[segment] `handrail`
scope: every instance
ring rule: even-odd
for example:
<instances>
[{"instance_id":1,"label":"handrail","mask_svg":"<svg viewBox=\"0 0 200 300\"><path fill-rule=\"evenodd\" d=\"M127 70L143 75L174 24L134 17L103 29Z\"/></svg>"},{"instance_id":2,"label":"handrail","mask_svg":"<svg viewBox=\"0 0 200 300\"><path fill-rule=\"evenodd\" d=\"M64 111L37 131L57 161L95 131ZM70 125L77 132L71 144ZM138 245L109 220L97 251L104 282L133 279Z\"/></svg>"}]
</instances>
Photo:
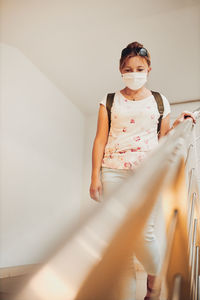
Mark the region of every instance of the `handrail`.
<instances>
[{"instance_id":1,"label":"handrail","mask_svg":"<svg viewBox=\"0 0 200 300\"><path fill-rule=\"evenodd\" d=\"M130 275L127 270L127 257L134 252L135 244L144 227L158 196L162 192L167 228L169 234L173 212L176 211L176 224L174 224L174 232L171 236L171 253L167 252L169 263L163 268L161 273L167 280L168 296L174 297L173 279L179 272L185 285L181 288L182 292L181 300L186 300L190 292L188 270L190 266L189 261L189 238L187 220L187 211L188 203L185 176L185 164L189 142L194 126L191 119L187 119L167 135L161 138L158 145L141 164L135 173L129 177L127 181L119 185L115 192L83 219L80 225L75 227L71 234L63 239L63 243L52 256L47 258L42 267L38 270L20 293L14 298L22 300L73 300L103 300L114 300L114 293L113 286L121 286L119 299L123 299L124 287L124 278L128 279ZM181 255L176 251L181 247L177 242L183 242L184 248ZM185 259L185 267L176 262ZM195 291L198 291L199 284L195 283ZM183 285L178 281L177 286ZM177 253L179 259L175 260ZM196 216L196 209L193 215ZM196 194L199 195L197 188Z\"/></svg>"},{"instance_id":2,"label":"handrail","mask_svg":"<svg viewBox=\"0 0 200 300\"><path fill-rule=\"evenodd\" d=\"M186 100L180 101L170 102L170 105L176 105L189 103L196 102L200 103L200 99L194 99L190 100Z\"/></svg>"}]
</instances>

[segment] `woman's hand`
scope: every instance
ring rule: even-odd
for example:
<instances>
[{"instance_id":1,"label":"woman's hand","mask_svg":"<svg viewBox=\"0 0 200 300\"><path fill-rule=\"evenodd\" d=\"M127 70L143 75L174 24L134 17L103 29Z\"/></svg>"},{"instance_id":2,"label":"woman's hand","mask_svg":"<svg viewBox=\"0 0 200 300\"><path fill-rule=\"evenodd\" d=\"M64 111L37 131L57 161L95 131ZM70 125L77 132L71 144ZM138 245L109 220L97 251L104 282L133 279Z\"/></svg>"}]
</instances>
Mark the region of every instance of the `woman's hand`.
<instances>
[{"instance_id":1,"label":"woman's hand","mask_svg":"<svg viewBox=\"0 0 200 300\"><path fill-rule=\"evenodd\" d=\"M172 127L174 128L175 127L180 123L181 123L187 118L191 118L193 119L193 123L197 124L196 123L196 119L193 113L188 111L183 111L180 115L174 122Z\"/></svg>"},{"instance_id":2,"label":"woman's hand","mask_svg":"<svg viewBox=\"0 0 200 300\"><path fill-rule=\"evenodd\" d=\"M101 202L100 199L101 194L102 196L102 184L100 179L99 178L95 178L93 179L92 179L90 187L90 197L94 200L98 202Z\"/></svg>"}]
</instances>

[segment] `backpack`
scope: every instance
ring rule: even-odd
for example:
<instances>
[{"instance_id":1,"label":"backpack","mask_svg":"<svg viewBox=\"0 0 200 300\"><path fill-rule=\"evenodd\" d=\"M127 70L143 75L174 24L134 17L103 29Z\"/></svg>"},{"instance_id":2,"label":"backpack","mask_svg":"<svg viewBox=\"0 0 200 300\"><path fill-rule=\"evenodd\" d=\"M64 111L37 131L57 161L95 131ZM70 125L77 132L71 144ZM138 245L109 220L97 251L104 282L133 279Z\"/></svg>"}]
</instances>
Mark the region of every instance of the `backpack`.
<instances>
[{"instance_id":1,"label":"backpack","mask_svg":"<svg viewBox=\"0 0 200 300\"><path fill-rule=\"evenodd\" d=\"M164 109L163 100L159 92L151 91L156 101L158 108L158 110L160 114L157 130L157 131L158 136L160 132L161 122L163 115ZM111 109L113 102L115 94L116 93L109 93L108 95L107 93L106 107L108 115L109 125L109 129L110 131L111 119Z\"/></svg>"}]
</instances>

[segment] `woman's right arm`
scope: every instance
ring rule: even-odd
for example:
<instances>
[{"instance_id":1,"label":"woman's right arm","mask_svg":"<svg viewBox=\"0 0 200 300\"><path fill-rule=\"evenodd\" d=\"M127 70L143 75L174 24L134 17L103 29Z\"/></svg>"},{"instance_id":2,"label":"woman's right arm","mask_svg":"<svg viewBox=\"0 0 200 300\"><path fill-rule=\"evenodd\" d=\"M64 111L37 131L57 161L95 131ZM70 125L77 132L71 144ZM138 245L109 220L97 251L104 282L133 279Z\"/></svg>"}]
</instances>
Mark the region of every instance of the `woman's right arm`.
<instances>
[{"instance_id":1,"label":"woman's right arm","mask_svg":"<svg viewBox=\"0 0 200 300\"><path fill-rule=\"evenodd\" d=\"M106 144L108 139L109 127L107 111L106 107L104 105L100 105L99 109L98 118L97 129L96 134L93 145L92 156L92 172L91 177L90 194L91 198L97 201L99 200L99 196L98 194L102 195L102 186L100 178L100 171L103 157Z\"/></svg>"}]
</instances>

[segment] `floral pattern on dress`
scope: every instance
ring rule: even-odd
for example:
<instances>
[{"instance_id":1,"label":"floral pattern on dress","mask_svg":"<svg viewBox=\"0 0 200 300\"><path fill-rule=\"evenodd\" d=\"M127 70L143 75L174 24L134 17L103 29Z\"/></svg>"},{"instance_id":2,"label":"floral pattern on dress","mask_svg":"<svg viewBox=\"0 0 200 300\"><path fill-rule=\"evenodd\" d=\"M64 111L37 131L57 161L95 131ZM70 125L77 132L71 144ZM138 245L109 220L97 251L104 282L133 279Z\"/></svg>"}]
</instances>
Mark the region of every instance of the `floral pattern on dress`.
<instances>
[{"instance_id":1,"label":"floral pattern on dress","mask_svg":"<svg viewBox=\"0 0 200 300\"><path fill-rule=\"evenodd\" d=\"M157 129L158 120L160 116L157 107L157 105L153 96L148 98L136 101L129 101L118 91L115 96L111 111L111 126L107 143L105 147L104 156L102 162L102 167L105 167L117 169L135 169L140 166L141 163L158 144Z\"/></svg>"},{"instance_id":2,"label":"floral pattern on dress","mask_svg":"<svg viewBox=\"0 0 200 300\"><path fill-rule=\"evenodd\" d=\"M136 142L140 141L141 137L140 139L140 136L138 136L134 138Z\"/></svg>"},{"instance_id":3,"label":"floral pattern on dress","mask_svg":"<svg viewBox=\"0 0 200 300\"><path fill-rule=\"evenodd\" d=\"M132 163L130 162L125 162L124 165L125 168L132 169Z\"/></svg>"}]
</instances>

